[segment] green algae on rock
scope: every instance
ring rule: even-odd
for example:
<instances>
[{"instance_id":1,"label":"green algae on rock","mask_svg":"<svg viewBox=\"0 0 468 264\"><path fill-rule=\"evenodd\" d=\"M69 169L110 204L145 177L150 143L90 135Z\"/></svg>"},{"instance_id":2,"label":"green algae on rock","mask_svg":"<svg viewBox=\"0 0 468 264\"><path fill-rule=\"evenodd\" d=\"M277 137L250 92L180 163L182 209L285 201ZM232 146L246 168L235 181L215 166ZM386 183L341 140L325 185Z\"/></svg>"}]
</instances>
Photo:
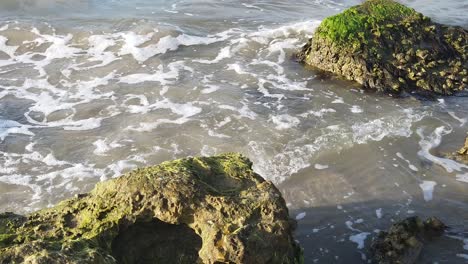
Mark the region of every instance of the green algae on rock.
<instances>
[{"instance_id":1,"label":"green algae on rock","mask_svg":"<svg viewBox=\"0 0 468 264\"><path fill-rule=\"evenodd\" d=\"M231 153L212 157L189 158L163 163L157 166L139 169L115 179L100 183L91 192L60 203L54 207L36 212L25 217L9 213L0 214L0 263L154 263L300 263L302 259L301 251L291 235L295 223L290 220L285 202L277 188L252 171L251 162L241 155Z\"/></svg>"},{"instance_id":2,"label":"green algae on rock","mask_svg":"<svg viewBox=\"0 0 468 264\"><path fill-rule=\"evenodd\" d=\"M372 256L372 263L385 264L411 264L416 262L420 254L426 240L442 235L446 227L441 221L434 217L423 221L418 217L410 217L394 224L390 228L387 232L380 232L377 238L373 241L370 249Z\"/></svg>"},{"instance_id":3,"label":"green algae on rock","mask_svg":"<svg viewBox=\"0 0 468 264\"><path fill-rule=\"evenodd\" d=\"M446 26L433 22L428 18L412 9L391 0L368 0L362 4L352 7L339 14L325 19L318 28L314 35L298 54L298 59L303 62L321 70L333 73L350 80L358 82L366 88L398 94L403 91L447 95L466 90L468 86L468 31L460 27Z\"/></svg>"}]
</instances>

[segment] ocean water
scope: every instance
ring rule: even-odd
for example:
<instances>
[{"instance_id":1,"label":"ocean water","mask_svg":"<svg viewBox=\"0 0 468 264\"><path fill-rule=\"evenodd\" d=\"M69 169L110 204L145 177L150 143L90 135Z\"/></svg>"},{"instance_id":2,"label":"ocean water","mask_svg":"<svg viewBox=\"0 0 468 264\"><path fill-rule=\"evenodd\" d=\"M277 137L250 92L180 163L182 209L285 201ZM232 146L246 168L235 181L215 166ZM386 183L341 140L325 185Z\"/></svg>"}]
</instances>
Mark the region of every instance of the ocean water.
<instances>
[{"instance_id":1,"label":"ocean water","mask_svg":"<svg viewBox=\"0 0 468 264\"><path fill-rule=\"evenodd\" d=\"M454 151L461 146L468 131L468 106L466 97L447 97L434 101L422 101L411 98L398 99L379 94L364 92L355 84L337 79L325 78L295 62L292 57L314 32L321 20L359 2L339 0L291 1L268 0L258 1L50 0L1 0L0 5L0 211L29 212L52 205L61 200L90 190L97 182L118 176L137 167L157 164L163 161L193 155L209 155L233 151L240 152L251 158L258 173L277 184L283 193L293 216L299 223L296 236L305 250L306 263L366 263L369 255L366 249L378 230L386 229L393 222L411 215L436 216L452 227L446 236L428 246L422 253L421 263L467 263L468 256L468 166L443 158L442 153ZM468 3L464 0L432 1L401 1L439 22L468 27Z\"/></svg>"}]
</instances>

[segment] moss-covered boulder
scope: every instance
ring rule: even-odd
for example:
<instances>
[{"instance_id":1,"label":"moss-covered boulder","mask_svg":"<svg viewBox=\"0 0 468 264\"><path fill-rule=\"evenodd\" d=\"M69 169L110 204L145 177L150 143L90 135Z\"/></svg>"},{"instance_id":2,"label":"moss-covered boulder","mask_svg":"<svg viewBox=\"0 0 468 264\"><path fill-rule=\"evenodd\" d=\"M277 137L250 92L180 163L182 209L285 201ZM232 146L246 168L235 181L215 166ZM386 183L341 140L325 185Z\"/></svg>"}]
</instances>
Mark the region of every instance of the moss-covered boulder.
<instances>
[{"instance_id":1,"label":"moss-covered boulder","mask_svg":"<svg viewBox=\"0 0 468 264\"><path fill-rule=\"evenodd\" d=\"M425 242L438 236L442 235L446 227L441 221L436 218L430 218L423 222L419 217L410 217L394 224L390 228L387 232L383 231L379 233L378 237L372 242L370 250L372 257L372 263L385 264L409 264L416 263Z\"/></svg>"},{"instance_id":2,"label":"moss-covered boulder","mask_svg":"<svg viewBox=\"0 0 468 264\"><path fill-rule=\"evenodd\" d=\"M367 88L397 94L403 91L427 94L435 94L448 95L468 89L468 31L460 27L446 26L433 22L427 17L410 8L391 0L368 0L362 4L352 7L339 14L325 19L318 28L313 36L298 55L299 60L323 71L330 72L350 80L356 81Z\"/></svg>"},{"instance_id":3,"label":"moss-covered boulder","mask_svg":"<svg viewBox=\"0 0 468 264\"><path fill-rule=\"evenodd\" d=\"M163 163L157 166L139 169L115 179L100 183L91 192L60 203L55 207L42 210L24 217L10 213L0 214L0 263L140 263L297 263L301 261L300 251L291 234L294 223L289 219L288 210L280 193L274 185L253 172L250 160L238 154L227 154L213 157L189 158Z\"/></svg>"}]
</instances>

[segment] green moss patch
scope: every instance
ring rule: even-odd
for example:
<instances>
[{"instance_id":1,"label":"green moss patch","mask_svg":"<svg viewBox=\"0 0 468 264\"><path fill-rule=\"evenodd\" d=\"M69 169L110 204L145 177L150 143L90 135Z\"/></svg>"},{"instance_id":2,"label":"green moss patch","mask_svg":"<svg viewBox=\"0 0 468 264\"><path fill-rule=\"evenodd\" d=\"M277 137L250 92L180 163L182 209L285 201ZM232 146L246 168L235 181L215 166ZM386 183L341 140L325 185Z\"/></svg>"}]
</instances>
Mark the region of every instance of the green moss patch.
<instances>
[{"instance_id":1,"label":"green moss patch","mask_svg":"<svg viewBox=\"0 0 468 264\"><path fill-rule=\"evenodd\" d=\"M370 32L378 30L381 26L391 27L395 26L394 23L409 19L420 18L420 14L414 10L396 2L391 0L369 0L360 5L352 7L337 15L326 18L321 24L316 33L320 36L330 40L335 43L342 45L349 45L357 47L362 43L368 43L371 36Z\"/></svg>"}]
</instances>

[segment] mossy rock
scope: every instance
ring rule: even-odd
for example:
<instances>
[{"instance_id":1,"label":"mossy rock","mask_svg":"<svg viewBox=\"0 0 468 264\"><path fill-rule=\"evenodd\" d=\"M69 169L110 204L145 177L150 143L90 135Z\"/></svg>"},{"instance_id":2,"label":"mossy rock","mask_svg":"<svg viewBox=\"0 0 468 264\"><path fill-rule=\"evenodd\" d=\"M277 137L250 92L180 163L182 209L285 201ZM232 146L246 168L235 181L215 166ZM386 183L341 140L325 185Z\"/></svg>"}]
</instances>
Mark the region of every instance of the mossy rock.
<instances>
[{"instance_id":1,"label":"mossy rock","mask_svg":"<svg viewBox=\"0 0 468 264\"><path fill-rule=\"evenodd\" d=\"M24 217L9 213L0 214L0 264L20 263L167 263L300 263L302 259L301 251L292 236L293 222L289 217L285 202L277 188L252 171L250 160L238 154L231 153L212 157L189 158L163 163L157 166L138 169L115 179L100 183L91 192L60 203L54 207L36 212Z\"/></svg>"},{"instance_id":2,"label":"mossy rock","mask_svg":"<svg viewBox=\"0 0 468 264\"><path fill-rule=\"evenodd\" d=\"M372 242L370 250L371 251L372 263L383 264L409 264L416 263L425 242L442 235L445 231L446 227L441 221L433 217L423 221L418 217L410 217L394 224L390 227L388 231L381 231L376 239Z\"/></svg>"},{"instance_id":3,"label":"mossy rock","mask_svg":"<svg viewBox=\"0 0 468 264\"><path fill-rule=\"evenodd\" d=\"M362 4L352 7L339 14L325 19L318 28L314 35L298 54L299 60L320 70L333 73L342 77L362 84L365 88L398 94L404 91L432 95L436 94L448 95L467 90L468 86L468 31L460 27L446 26L433 22L427 17L410 8L391 0L368 0Z\"/></svg>"}]
</instances>

